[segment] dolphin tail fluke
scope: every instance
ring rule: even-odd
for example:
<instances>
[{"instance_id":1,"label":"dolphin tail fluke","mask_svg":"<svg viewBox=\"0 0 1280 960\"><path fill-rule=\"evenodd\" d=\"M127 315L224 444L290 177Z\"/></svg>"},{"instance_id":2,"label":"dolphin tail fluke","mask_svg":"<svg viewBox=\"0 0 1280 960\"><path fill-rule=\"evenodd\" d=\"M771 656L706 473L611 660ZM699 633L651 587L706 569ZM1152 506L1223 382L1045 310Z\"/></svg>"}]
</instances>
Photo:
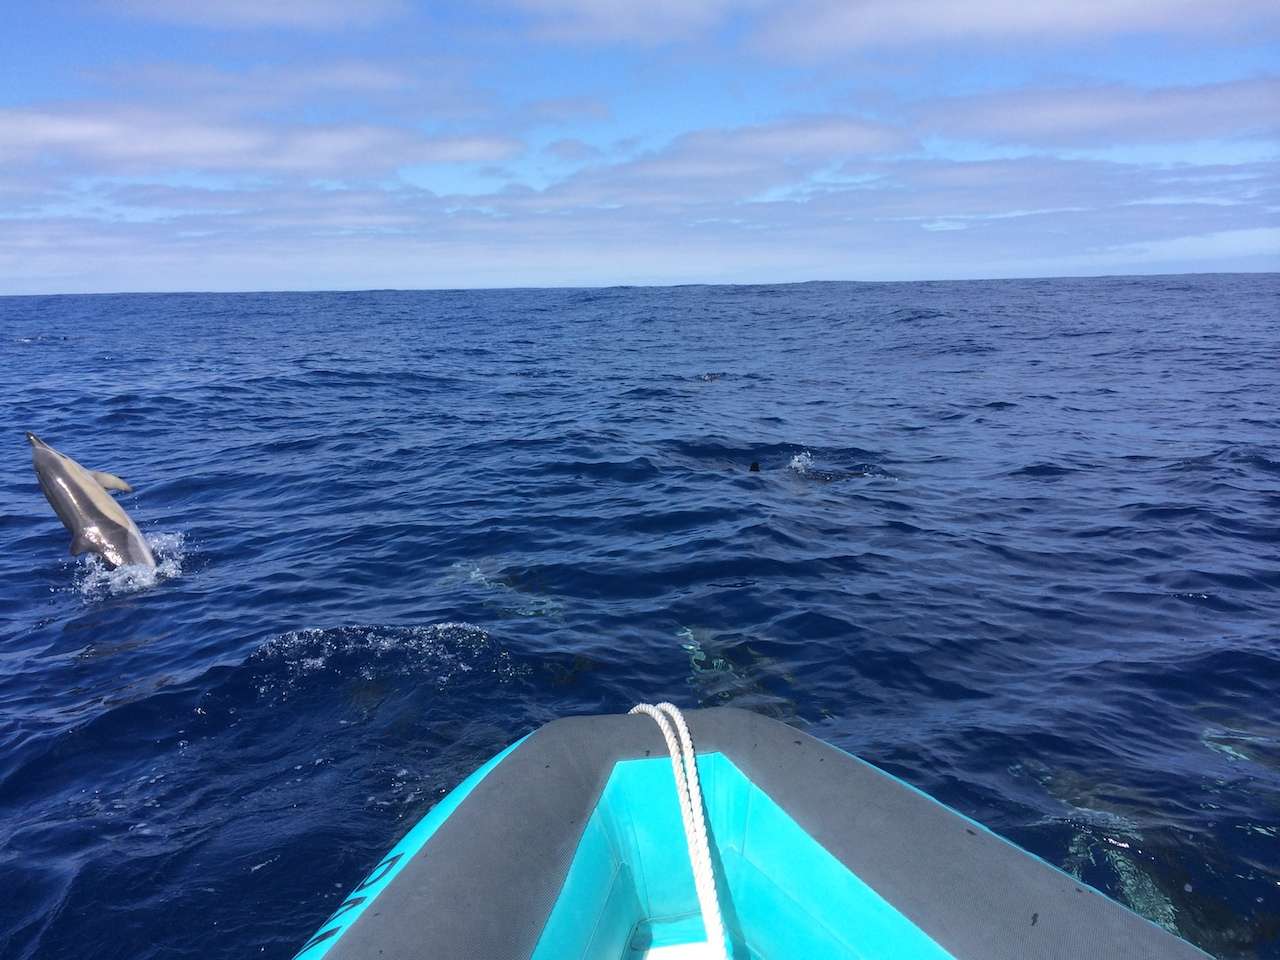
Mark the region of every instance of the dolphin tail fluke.
<instances>
[{"instance_id":1,"label":"dolphin tail fluke","mask_svg":"<svg viewBox=\"0 0 1280 960\"><path fill-rule=\"evenodd\" d=\"M91 475L104 489L111 490L116 490L127 493L132 492L133 488L125 481L117 476L109 473L98 471L92 471Z\"/></svg>"}]
</instances>

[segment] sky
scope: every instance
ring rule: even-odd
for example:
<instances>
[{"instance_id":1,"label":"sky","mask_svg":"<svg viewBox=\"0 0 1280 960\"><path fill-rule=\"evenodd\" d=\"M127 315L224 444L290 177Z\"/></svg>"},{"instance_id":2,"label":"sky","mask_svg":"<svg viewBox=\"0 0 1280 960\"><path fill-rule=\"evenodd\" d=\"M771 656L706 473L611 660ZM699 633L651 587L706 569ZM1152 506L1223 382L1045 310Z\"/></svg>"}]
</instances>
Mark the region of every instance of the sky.
<instances>
[{"instance_id":1,"label":"sky","mask_svg":"<svg viewBox=\"0 0 1280 960\"><path fill-rule=\"evenodd\" d=\"M0 294L116 291L353 289L882 280L1280 270L1280 5L1271 0L466 0L50 0L9 5L0 37Z\"/></svg>"}]
</instances>

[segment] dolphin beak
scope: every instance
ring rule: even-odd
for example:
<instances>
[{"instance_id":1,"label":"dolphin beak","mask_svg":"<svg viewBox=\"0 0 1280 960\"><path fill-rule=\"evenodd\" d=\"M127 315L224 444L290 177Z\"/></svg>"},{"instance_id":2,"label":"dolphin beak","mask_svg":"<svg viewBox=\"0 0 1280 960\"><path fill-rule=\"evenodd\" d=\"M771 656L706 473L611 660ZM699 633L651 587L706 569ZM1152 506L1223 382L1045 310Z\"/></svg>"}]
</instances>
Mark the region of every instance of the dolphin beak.
<instances>
[{"instance_id":1,"label":"dolphin beak","mask_svg":"<svg viewBox=\"0 0 1280 960\"><path fill-rule=\"evenodd\" d=\"M33 432L26 432L25 436L27 440L33 447L38 446L44 446L45 444Z\"/></svg>"}]
</instances>

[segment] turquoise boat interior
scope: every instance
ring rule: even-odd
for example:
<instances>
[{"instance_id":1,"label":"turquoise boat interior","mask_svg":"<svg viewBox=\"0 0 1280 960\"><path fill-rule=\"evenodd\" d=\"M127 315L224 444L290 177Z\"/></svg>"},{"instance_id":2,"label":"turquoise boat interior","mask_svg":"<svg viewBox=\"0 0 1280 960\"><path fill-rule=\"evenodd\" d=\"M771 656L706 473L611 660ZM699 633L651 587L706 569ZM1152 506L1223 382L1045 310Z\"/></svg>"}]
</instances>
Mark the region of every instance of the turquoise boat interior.
<instances>
[{"instance_id":1,"label":"turquoise boat interior","mask_svg":"<svg viewBox=\"0 0 1280 960\"><path fill-rule=\"evenodd\" d=\"M720 752L697 758L716 864L732 957L739 959L800 960L815 957L851 960L872 956L895 960L943 960L950 956L814 840ZM679 947L706 942L680 815L674 802L675 786L671 762L666 757L618 762L592 814L534 955L537 960L557 958L613 958L680 957Z\"/></svg>"}]
</instances>

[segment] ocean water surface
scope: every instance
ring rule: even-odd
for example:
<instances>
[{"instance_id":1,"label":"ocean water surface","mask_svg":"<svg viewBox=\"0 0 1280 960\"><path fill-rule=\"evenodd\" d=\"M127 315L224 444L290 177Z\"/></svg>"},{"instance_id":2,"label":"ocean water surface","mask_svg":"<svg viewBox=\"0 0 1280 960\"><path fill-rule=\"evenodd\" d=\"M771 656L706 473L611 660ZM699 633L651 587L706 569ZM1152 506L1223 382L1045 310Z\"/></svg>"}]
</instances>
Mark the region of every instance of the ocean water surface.
<instances>
[{"instance_id":1,"label":"ocean water surface","mask_svg":"<svg viewBox=\"0 0 1280 960\"><path fill-rule=\"evenodd\" d=\"M533 727L563 714L623 711L639 700L737 705L788 721L876 763L1222 958L1280 958L1280 274L1062 280L534 291L143 295L0 298L0 388L8 431L0 455L0 950L4 958L288 958L389 846L469 770ZM87 466L122 474L137 490L121 499L158 552L155 576L67 556L68 537L37 488L23 432L30 429Z\"/></svg>"}]
</instances>

